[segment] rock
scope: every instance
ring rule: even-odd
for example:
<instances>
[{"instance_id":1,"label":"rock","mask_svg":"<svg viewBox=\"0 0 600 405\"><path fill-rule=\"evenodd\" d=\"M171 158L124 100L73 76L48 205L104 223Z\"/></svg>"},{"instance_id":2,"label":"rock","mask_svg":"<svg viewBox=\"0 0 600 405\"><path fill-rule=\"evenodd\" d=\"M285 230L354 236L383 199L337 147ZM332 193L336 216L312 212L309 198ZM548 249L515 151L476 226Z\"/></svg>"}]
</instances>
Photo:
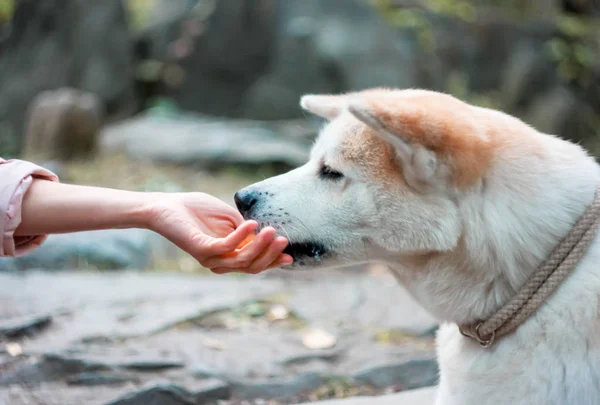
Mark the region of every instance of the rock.
<instances>
[{"instance_id":1,"label":"rock","mask_svg":"<svg viewBox=\"0 0 600 405\"><path fill-rule=\"evenodd\" d=\"M47 315L38 315L36 316L22 317L15 319L0 319L0 336L9 339L15 339L33 335L39 332L50 325L52 321L52 317Z\"/></svg>"},{"instance_id":2,"label":"rock","mask_svg":"<svg viewBox=\"0 0 600 405\"><path fill-rule=\"evenodd\" d=\"M412 389L431 386L437 383L439 374L437 362L435 358L414 360L403 363L376 367L362 371L354 375L354 379L361 384L366 384L380 388L392 386L399 386L405 389Z\"/></svg>"},{"instance_id":3,"label":"rock","mask_svg":"<svg viewBox=\"0 0 600 405\"><path fill-rule=\"evenodd\" d=\"M148 58L165 62L160 74L167 96L173 97L181 108L219 116L239 116L243 96L252 84L265 73L270 62L271 52L275 39L277 0L270 0L255 2L242 2L235 0L223 0L219 1L190 1L186 13L173 12L170 17L149 27L144 35L150 50Z\"/></svg>"},{"instance_id":4,"label":"rock","mask_svg":"<svg viewBox=\"0 0 600 405\"><path fill-rule=\"evenodd\" d=\"M373 397L361 397L324 401L320 401L318 405L397 405L401 404L412 405L429 405L434 404L436 398L437 388L435 387L411 390L394 394L384 395Z\"/></svg>"},{"instance_id":5,"label":"rock","mask_svg":"<svg viewBox=\"0 0 600 405\"><path fill-rule=\"evenodd\" d=\"M437 325L437 321L418 304L401 285L397 283L391 274L378 277L359 277L329 278L321 276L319 282L299 284L295 290L290 300L290 308L293 313L310 322L330 327L340 323L349 326L361 325L365 327L385 329L399 329L414 333L418 335L426 332ZM328 293L334 289L336 292L335 297ZM396 308L404 309L396 312ZM327 311L322 310L327 307Z\"/></svg>"},{"instance_id":6,"label":"rock","mask_svg":"<svg viewBox=\"0 0 600 405\"><path fill-rule=\"evenodd\" d=\"M71 375L86 372L109 370L111 368L105 364L74 358L66 357L62 355L53 353L48 353L43 355L40 359L36 361L23 363L18 367L12 367L11 370L0 375L0 386L4 386L14 384L25 384L30 385L44 382L60 380Z\"/></svg>"},{"instance_id":7,"label":"rock","mask_svg":"<svg viewBox=\"0 0 600 405\"><path fill-rule=\"evenodd\" d=\"M415 304L404 291L383 274L369 275L365 272L349 272L345 270L317 274L310 280L280 277L278 272L256 277L235 277L125 271L100 273L50 272L29 271L23 274L0 274L1 317L12 318L25 314L39 313L41 307L53 317L52 327L19 342L21 354L16 357L0 353L0 399L6 392L11 403L20 404L19 393L13 394L10 387L25 384L31 395L54 398L57 403L131 403L127 401L192 401L201 404L200 395L240 400L290 398L304 395L308 391L330 387L332 380L352 382L366 389L371 386L383 390L428 385L436 375L434 342L430 336L420 337L421 329L415 314ZM330 331L338 338L334 349L312 350L302 346L302 335L313 327ZM416 331L405 338L382 339L374 332L391 328ZM268 310L280 306L291 309L285 318L273 321ZM336 289L336 300L323 293ZM174 386L184 391L159 389Z\"/></svg>"},{"instance_id":8,"label":"rock","mask_svg":"<svg viewBox=\"0 0 600 405\"><path fill-rule=\"evenodd\" d=\"M128 229L124 230L108 230L52 235L37 249L26 256L15 258L0 258L0 271L15 271L35 269L61 270L79 268L94 268L110 270L125 269L144 269L150 266L155 250L165 249L169 242L149 231L138 229Z\"/></svg>"},{"instance_id":9,"label":"rock","mask_svg":"<svg viewBox=\"0 0 600 405\"><path fill-rule=\"evenodd\" d=\"M181 368L185 366L185 364L180 362L166 361L139 361L137 362L133 362L122 364L121 363L120 367L133 370L147 372L159 371L168 369L177 368Z\"/></svg>"},{"instance_id":10,"label":"rock","mask_svg":"<svg viewBox=\"0 0 600 405\"><path fill-rule=\"evenodd\" d=\"M143 350L141 354L125 352L123 340L154 335L188 321L198 319L216 311L220 311L275 293L281 286L276 280L269 280L189 275L185 276L166 273L142 273L135 271L126 271L118 273L89 273L61 272L57 273L33 271L23 274L0 274L0 293L4 305L0 308L2 317L16 317L24 313L35 313L41 308L54 315L55 327L46 329L37 339L28 339L25 351L46 352L62 352L71 348L84 350L76 355L96 362L109 363L115 366L151 361L180 362L178 356L167 357L155 350ZM158 338L154 347L161 347L165 342ZM114 351L107 351L107 346L112 344ZM100 351L96 353L92 349L97 347ZM176 347L182 344L178 343L171 346ZM195 344L200 345L199 339Z\"/></svg>"},{"instance_id":11,"label":"rock","mask_svg":"<svg viewBox=\"0 0 600 405\"><path fill-rule=\"evenodd\" d=\"M282 0L283 6L294 19L300 16L313 19L318 28L314 36L317 48L322 58L330 62L339 70L341 83L345 90L354 90L382 86L404 88L414 86L418 78L418 73L416 61L417 47L413 37L401 34L389 25L372 5L362 0L339 0L327 1L311 0L299 2L292 0Z\"/></svg>"},{"instance_id":12,"label":"rock","mask_svg":"<svg viewBox=\"0 0 600 405\"><path fill-rule=\"evenodd\" d=\"M219 381L214 381L214 382L206 384L206 386L201 389L194 390L194 397L198 404L202 404L211 401L225 400L231 397L231 388L229 384L225 382Z\"/></svg>"},{"instance_id":13,"label":"rock","mask_svg":"<svg viewBox=\"0 0 600 405\"><path fill-rule=\"evenodd\" d=\"M73 386L96 386L117 385L121 385L125 383L132 382L134 383L140 380L135 376L117 373L84 372L79 374L66 378L66 384Z\"/></svg>"},{"instance_id":14,"label":"rock","mask_svg":"<svg viewBox=\"0 0 600 405\"><path fill-rule=\"evenodd\" d=\"M196 405L197 403L192 395L186 390L175 385L159 385L124 395L124 396L113 401L105 405Z\"/></svg>"},{"instance_id":15,"label":"rock","mask_svg":"<svg viewBox=\"0 0 600 405\"><path fill-rule=\"evenodd\" d=\"M0 107L0 155L4 157L14 156L23 149L22 135L25 131L24 124L29 104L40 92L67 86L95 94L100 98L107 114L111 117L128 112L135 104L133 85L134 74L131 36L122 0L111 0L90 2L85 0L51 0L40 2L36 0L25 0L17 2L10 29L0 48Z\"/></svg>"},{"instance_id":16,"label":"rock","mask_svg":"<svg viewBox=\"0 0 600 405\"><path fill-rule=\"evenodd\" d=\"M227 376L223 375L221 371L210 367L206 365L201 364L194 367L191 371L191 375L197 378L205 379L210 378L227 378Z\"/></svg>"},{"instance_id":17,"label":"rock","mask_svg":"<svg viewBox=\"0 0 600 405\"><path fill-rule=\"evenodd\" d=\"M287 366L296 364L305 363L314 360L336 361L336 360L343 355L342 351L335 349L331 349L327 350L321 350L317 352L305 353L287 357L280 360L280 363Z\"/></svg>"},{"instance_id":18,"label":"rock","mask_svg":"<svg viewBox=\"0 0 600 405\"><path fill-rule=\"evenodd\" d=\"M324 377L316 373L307 373L288 380L271 381L263 382L236 382L232 384L232 389L234 396L247 399L264 398L284 398L298 395L300 393L316 389L325 381Z\"/></svg>"},{"instance_id":19,"label":"rock","mask_svg":"<svg viewBox=\"0 0 600 405\"><path fill-rule=\"evenodd\" d=\"M299 98L306 93L333 93L379 86L408 87L416 83L417 75L414 57L416 50L412 39L402 35L389 26L371 5L361 0L334 0L330 1L308 0L300 2L292 0L279 0L279 28L277 32L277 44L269 72L255 83L247 93L244 106L244 116L257 119L288 119L302 116L303 112L298 106Z\"/></svg>"},{"instance_id":20,"label":"rock","mask_svg":"<svg viewBox=\"0 0 600 405\"><path fill-rule=\"evenodd\" d=\"M286 132L296 132L299 125L312 126L312 122L300 124L295 121L289 123L289 130L281 123L270 124L265 122L240 120L228 121L201 118L187 119L177 119L162 117L141 116L122 123L108 127L102 132L102 146L104 150L112 152L123 152L134 158L190 165L206 168L222 167L229 164L244 165L281 164L287 168L297 167L305 163L309 155L312 139L302 136L286 136ZM317 131L315 126L313 134Z\"/></svg>"},{"instance_id":21,"label":"rock","mask_svg":"<svg viewBox=\"0 0 600 405\"><path fill-rule=\"evenodd\" d=\"M201 390L193 393L181 387L171 384L163 384L154 386L131 393L113 401L105 405L195 405L207 403L209 401L225 400L229 398L230 394L229 388L226 384L217 382L208 386Z\"/></svg>"},{"instance_id":22,"label":"rock","mask_svg":"<svg viewBox=\"0 0 600 405\"><path fill-rule=\"evenodd\" d=\"M288 119L302 116L302 112L299 106L299 101L302 95L309 93L335 93L341 91L340 83L341 77L335 66L323 58L317 50L314 37L316 28L314 20L306 17L295 17L285 27L284 32L279 35L278 46L272 65L268 73L255 82L245 95L242 115L249 118L267 120Z\"/></svg>"},{"instance_id":23,"label":"rock","mask_svg":"<svg viewBox=\"0 0 600 405\"><path fill-rule=\"evenodd\" d=\"M97 151L97 140L102 123L103 117L101 101L93 94L69 88L58 89L58 90L41 92L32 102L27 118L28 123L25 140L24 153L29 158L64 161L79 158L87 158Z\"/></svg>"}]
</instances>

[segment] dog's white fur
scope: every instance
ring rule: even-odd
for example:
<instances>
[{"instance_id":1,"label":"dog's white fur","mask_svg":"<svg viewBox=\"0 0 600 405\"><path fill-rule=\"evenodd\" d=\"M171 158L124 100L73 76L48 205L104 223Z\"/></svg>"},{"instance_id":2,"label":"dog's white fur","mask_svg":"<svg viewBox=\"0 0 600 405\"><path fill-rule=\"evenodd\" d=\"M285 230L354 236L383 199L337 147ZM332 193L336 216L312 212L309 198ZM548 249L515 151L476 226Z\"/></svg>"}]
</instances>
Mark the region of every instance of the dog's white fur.
<instances>
[{"instance_id":1,"label":"dog's white fur","mask_svg":"<svg viewBox=\"0 0 600 405\"><path fill-rule=\"evenodd\" d=\"M293 243L317 241L327 249L322 258L299 258L295 267L323 267L370 261L385 262L416 299L442 322L437 338L439 366L441 372L437 405L593 405L600 404L600 241L598 237L575 270L542 307L514 333L499 340L494 346L486 350L460 334L456 324L487 318L506 302L522 285L572 227L592 199L600 178L600 167L580 146L540 132L501 112L471 106L446 95L420 90L375 90L335 96L305 96L301 103L306 110L324 117L329 121L320 134L307 164L284 175L265 180L244 190L261 196L249 217L278 228ZM339 180L323 178L318 174L323 163L345 176ZM482 158L464 162L472 157L459 149L472 147ZM487 163L465 177L465 172L485 159Z\"/></svg>"}]
</instances>

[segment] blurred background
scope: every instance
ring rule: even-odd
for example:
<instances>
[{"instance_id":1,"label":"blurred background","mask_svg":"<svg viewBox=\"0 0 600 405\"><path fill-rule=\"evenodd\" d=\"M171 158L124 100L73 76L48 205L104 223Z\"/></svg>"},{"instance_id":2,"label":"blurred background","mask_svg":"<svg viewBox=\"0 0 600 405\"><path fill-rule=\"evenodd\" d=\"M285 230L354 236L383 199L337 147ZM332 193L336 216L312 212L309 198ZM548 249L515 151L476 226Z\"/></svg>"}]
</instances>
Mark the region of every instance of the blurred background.
<instances>
[{"instance_id":1,"label":"blurred background","mask_svg":"<svg viewBox=\"0 0 600 405\"><path fill-rule=\"evenodd\" d=\"M64 182L151 191L205 191L231 202L236 189L303 164L322 121L302 112L298 104L301 94L343 92L378 86L427 88L450 93L474 104L505 110L544 131L584 144L593 155L600 156L600 0L0 0L0 156L29 159L56 172ZM282 404L398 391L435 384L437 375L432 337L436 324L379 265L315 273L275 271L256 277L214 277L164 240L146 231L126 230L52 236L40 249L25 258L0 260L0 404L166 404Z\"/></svg>"}]
</instances>

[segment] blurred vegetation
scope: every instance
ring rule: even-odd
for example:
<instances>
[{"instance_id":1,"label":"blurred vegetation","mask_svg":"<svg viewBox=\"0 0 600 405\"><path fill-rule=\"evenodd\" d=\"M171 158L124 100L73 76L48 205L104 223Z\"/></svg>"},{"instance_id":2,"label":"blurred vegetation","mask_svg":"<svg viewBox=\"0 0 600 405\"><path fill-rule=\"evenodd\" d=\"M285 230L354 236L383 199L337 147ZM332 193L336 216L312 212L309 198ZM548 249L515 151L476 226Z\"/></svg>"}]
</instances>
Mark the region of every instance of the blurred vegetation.
<instances>
[{"instance_id":1,"label":"blurred vegetation","mask_svg":"<svg viewBox=\"0 0 600 405\"><path fill-rule=\"evenodd\" d=\"M128 9L130 17L130 24L132 29L138 31L147 25L149 20L152 8L155 6L156 0L125 0L125 4Z\"/></svg>"},{"instance_id":2,"label":"blurred vegetation","mask_svg":"<svg viewBox=\"0 0 600 405\"><path fill-rule=\"evenodd\" d=\"M557 27L560 34L546 43L546 50L551 59L556 63L559 76L567 82L571 82L583 86L589 85L592 78L592 70L595 60L595 56L600 50L600 45L594 37L594 33L600 32L599 27L599 21L596 19L564 15L560 15L557 20Z\"/></svg>"},{"instance_id":3,"label":"blurred vegetation","mask_svg":"<svg viewBox=\"0 0 600 405\"><path fill-rule=\"evenodd\" d=\"M416 2L411 6L400 7L392 0L372 0L371 2L389 23L401 29L411 31L416 35L421 48L432 53L435 49L435 23L431 16L437 16L457 19L467 23L476 23L481 17L481 9L492 10L495 16L519 22L539 19L540 5L533 1L513 0L480 0L476 1L456 0L424 0ZM549 58L556 66L558 76L567 83L583 87L588 86L593 78L593 69L596 55L600 54L600 22L598 18L557 11L554 21L557 32L556 36L547 42L544 50ZM483 95L471 94L466 76L461 72L450 72L447 82L447 91L456 96L485 107L498 107L493 101L493 95Z\"/></svg>"},{"instance_id":4,"label":"blurred vegetation","mask_svg":"<svg viewBox=\"0 0 600 405\"><path fill-rule=\"evenodd\" d=\"M0 25L8 21L12 17L14 10L15 4L15 0L0 0Z\"/></svg>"},{"instance_id":5,"label":"blurred vegetation","mask_svg":"<svg viewBox=\"0 0 600 405\"><path fill-rule=\"evenodd\" d=\"M142 29L147 23L150 17L151 11L155 4L156 0L124 0L124 3L128 10L130 19L131 28L136 31ZM0 25L10 20L14 12L16 0L0 0Z\"/></svg>"}]
</instances>

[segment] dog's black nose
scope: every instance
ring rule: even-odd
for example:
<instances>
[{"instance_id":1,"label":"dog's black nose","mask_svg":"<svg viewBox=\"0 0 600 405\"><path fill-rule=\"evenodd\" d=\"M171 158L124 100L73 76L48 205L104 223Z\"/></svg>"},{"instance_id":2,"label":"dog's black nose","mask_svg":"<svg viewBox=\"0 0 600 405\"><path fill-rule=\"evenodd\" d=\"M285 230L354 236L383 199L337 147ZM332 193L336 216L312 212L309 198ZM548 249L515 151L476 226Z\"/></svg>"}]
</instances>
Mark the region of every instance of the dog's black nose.
<instances>
[{"instance_id":1,"label":"dog's black nose","mask_svg":"<svg viewBox=\"0 0 600 405\"><path fill-rule=\"evenodd\" d=\"M240 190L234 196L234 200L237 207L241 214L245 217L250 211L257 202L256 193L252 191Z\"/></svg>"}]
</instances>

